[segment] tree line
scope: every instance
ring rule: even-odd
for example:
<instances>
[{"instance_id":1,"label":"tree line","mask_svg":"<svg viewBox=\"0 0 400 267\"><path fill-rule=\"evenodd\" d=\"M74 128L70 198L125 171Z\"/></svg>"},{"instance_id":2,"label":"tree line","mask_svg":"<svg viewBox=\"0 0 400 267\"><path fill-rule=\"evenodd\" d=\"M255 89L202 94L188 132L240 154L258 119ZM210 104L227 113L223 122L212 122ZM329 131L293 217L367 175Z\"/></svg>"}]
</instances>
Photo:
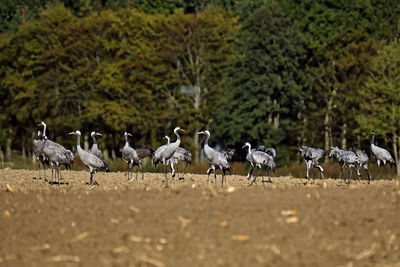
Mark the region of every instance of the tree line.
<instances>
[{"instance_id":1,"label":"tree line","mask_svg":"<svg viewBox=\"0 0 400 267\"><path fill-rule=\"evenodd\" d=\"M3 102L0 108L0 147L10 159L13 148L29 155L37 124L43 120L48 124L48 137L67 145L74 141L65 134L73 129L79 129L88 136L89 131L95 130L104 134L102 141L110 158L118 155L124 130L133 132L135 145L155 148L163 142L162 137L178 125L187 131L181 143L198 159L201 141L195 133L205 128L210 129L213 145L235 147L239 151L244 142L277 147L277 166L288 164L298 157L298 147L304 144L329 149L331 145L346 148L355 147L368 150L370 130L376 130L378 144L391 150L399 167L400 133L399 47L400 7L398 1L358 0L354 1L312 0L301 1L293 0L181 0L153 1L139 0L43 1L25 0L16 5L13 0L0 3L0 96Z\"/></svg>"}]
</instances>

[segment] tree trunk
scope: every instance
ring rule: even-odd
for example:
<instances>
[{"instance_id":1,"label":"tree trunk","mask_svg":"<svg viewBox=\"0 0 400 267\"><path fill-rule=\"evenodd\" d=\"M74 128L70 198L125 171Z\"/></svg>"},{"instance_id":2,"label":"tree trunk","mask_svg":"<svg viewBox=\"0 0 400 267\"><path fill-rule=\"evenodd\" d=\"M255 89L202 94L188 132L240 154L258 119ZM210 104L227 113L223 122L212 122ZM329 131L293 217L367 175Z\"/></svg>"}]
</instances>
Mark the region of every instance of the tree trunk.
<instances>
[{"instance_id":1,"label":"tree trunk","mask_svg":"<svg viewBox=\"0 0 400 267\"><path fill-rule=\"evenodd\" d=\"M103 156L103 157L106 162L110 160L109 153L109 152L108 148L104 148L102 152Z\"/></svg>"},{"instance_id":2,"label":"tree trunk","mask_svg":"<svg viewBox=\"0 0 400 267\"><path fill-rule=\"evenodd\" d=\"M198 121L196 121L195 124L196 125L195 130L193 137L194 147L194 162L197 163L199 162L200 156L199 136L199 135L196 133L200 131L200 127ZM201 97L201 90L200 83L199 85L198 83L193 86L194 96L194 108L197 113L200 107Z\"/></svg>"},{"instance_id":3,"label":"tree trunk","mask_svg":"<svg viewBox=\"0 0 400 267\"><path fill-rule=\"evenodd\" d=\"M12 154L11 147L12 142L12 138L8 137L7 136L6 142L6 146L5 150L6 154L6 161L11 161Z\"/></svg>"},{"instance_id":4,"label":"tree trunk","mask_svg":"<svg viewBox=\"0 0 400 267\"><path fill-rule=\"evenodd\" d=\"M347 132L347 124L346 121L343 125L342 130L342 141L341 143L342 149L346 150L347 142L346 136Z\"/></svg>"},{"instance_id":5,"label":"tree trunk","mask_svg":"<svg viewBox=\"0 0 400 267\"><path fill-rule=\"evenodd\" d=\"M327 109L325 114L324 125L324 145L325 151L329 151L331 144L331 116L331 112L333 104L333 96L335 93L335 89L331 94L327 102Z\"/></svg>"},{"instance_id":6,"label":"tree trunk","mask_svg":"<svg viewBox=\"0 0 400 267\"><path fill-rule=\"evenodd\" d=\"M26 152L24 143L23 141L21 145L22 149L22 158L25 162L26 158Z\"/></svg>"},{"instance_id":7,"label":"tree trunk","mask_svg":"<svg viewBox=\"0 0 400 267\"><path fill-rule=\"evenodd\" d=\"M89 149L89 137L87 133L85 134L84 135L84 148L87 152Z\"/></svg>"},{"instance_id":8,"label":"tree trunk","mask_svg":"<svg viewBox=\"0 0 400 267\"><path fill-rule=\"evenodd\" d=\"M394 154L396 165L396 174L399 179L400 177L400 162L399 155L400 141L400 137L399 137L395 134L394 133L393 142L393 148Z\"/></svg>"},{"instance_id":9,"label":"tree trunk","mask_svg":"<svg viewBox=\"0 0 400 267\"><path fill-rule=\"evenodd\" d=\"M280 115L278 109L279 111L279 103L278 105L276 98L273 102L274 108L276 115L274 117L273 121L273 125L275 129L279 128L280 122Z\"/></svg>"}]
</instances>

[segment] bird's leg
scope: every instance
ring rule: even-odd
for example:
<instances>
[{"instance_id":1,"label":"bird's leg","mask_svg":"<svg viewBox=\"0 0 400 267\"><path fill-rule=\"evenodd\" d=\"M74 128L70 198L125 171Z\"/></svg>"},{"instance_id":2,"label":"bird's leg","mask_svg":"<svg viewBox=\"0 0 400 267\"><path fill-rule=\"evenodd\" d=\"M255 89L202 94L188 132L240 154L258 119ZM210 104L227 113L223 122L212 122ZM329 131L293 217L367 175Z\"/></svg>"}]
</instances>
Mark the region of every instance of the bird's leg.
<instances>
[{"instance_id":1,"label":"bird's leg","mask_svg":"<svg viewBox=\"0 0 400 267\"><path fill-rule=\"evenodd\" d=\"M356 170L358 177L359 182L361 182L361 174L359 170L359 167L356 167Z\"/></svg>"},{"instance_id":2,"label":"bird's leg","mask_svg":"<svg viewBox=\"0 0 400 267\"><path fill-rule=\"evenodd\" d=\"M250 186L254 183L255 183L259 173L256 175L256 172L253 179L253 181L248 185Z\"/></svg>"},{"instance_id":3,"label":"bird's leg","mask_svg":"<svg viewBox=\"0 0 400 267\"><path fill-rule=\"evenodd\" d=\"M207 179L207 185L209 183L209 179L210 175L212 169L210 167L207 171L208 178Z\"/></svg>"},{"instance_id":4,"label":"bird's leg","mask_svg":"<svg viewBox=\"0 0 400 267\"><path fill-rule=\"evenodd\" d=\"M179 162L177 162L176 166L177 172L177 176L179 181L180 180L184 178L179 177Z\"/></svg>"},{"instance_id":5,"label":"bird's leg","mask_svg":"<svg viewBox=\"0 0 400 267\"><path fill-rule=\"evenodd\" d=\"M310 180L309 175L309 171L311 166L311 162L310 161L306 161L306 179Z\"/></svg>"},{"instance_id":6,"label":"bird's leg","mask_svg":"<svg viewBox=\"0 0 400 267\"><path fill-rule=\"evenodd\" d=\"M254 168L252 165L248 173L247 177L248 181L250 179L253 172Z\"/></svg>"},{"instance_id":7,"label":"bird's leg","mask_svg":"<svg viewBox=\"0 0 400 267\"><path fill-rule=\"evenodd\" d=\"M348 182L346 183L350 184L351 180L352 168L349 168L349 173Z\"/></svg>"},{"instance_id":8,"label":"bird's leg","mask_svg":"<svg viewBox=\"0 0 400 267\"><path fill-rule=\"evenodd\" d=\"M368 168L364 166L364 169L367 175L368 179L368 185L370 183L371 177L368 171Z\"/></svg>"},{"instance_id":9,"label":"bird's leg","mask_svg":"<svg viewBox=\"0 0 400 267\"><path fill-rule=\"evenodd\" d=\"M217 181L216 170L214 166L213 168L215 181L214 185L215 183L215 188L217 185Z\"/></svg>"},{"instance_id":10,"label":"bird's leg","mask_svg":"<svg viewBox=\"0 0 400 267\"><path fill-rule=\"evenodd\" d=\"M44 175L44 180L47 181L46 172L45 164L46 163L42 162Z\"/></svg>"},{"instance_id":11,"label":"bird's leg","mask_svg":"<svg viewBox=\"0 0 400 267\"><path fill-rule=\"evenodd\" d=\"M224 185L224 177L225 179L226 170L224 169L222 169L222 188Z\"/></svg>"},{"instance_id":12,"label":"bird's leg","mask_svg":"<svg viewBox=\"0 0 400 267\"><path fill-rule=\"evenodd\" d=\"M377 166L378 171L377 169L377 175L376 176L379 180L381 178L380 175L380 160L377 160L377 164L378 168Z\"/></svg>"},{"instance_id":13,"label":"bird's leg","mask_svg":"<svg viewBox=\"0 0 400 267\"><path fill-rule=\"evenodd\" d=\"M165 181L165 188L169 188L168 183L167 171L165 161L164 162L164 167Z\"/></svg>"},{"instance_id":14,"label":"bird's leg","mask_svg":"<svg viewBox=\"0 0 400 267\"><path fill-rule=\"evenodd\" d=\"M173 166L173 162L174 161L170 160L170 166L171 170L172 178L173 180L175 176L175 171Z\"/></svg>"},{"instance_id":15,"label":"bird's leg","mask_svg":"<svg viewBox=\"0 0 400 267\"><path fill-rule=\"evenodd\" d=\"M187 167L188 163L186 161L185 166L183 170L182 177L184 180L185 171Z\"/></svg>"},{"instance_id":16,"label":"bird's leg","mask_svg":"<svg viewBox=\"0 0 400 267\"><path fill-rule=\"evenodd\" d=\"M93 172L95 171L90 171L90 181L88 189L93 189L95 185L94 186L93 179L93 175L94 177Z\"/></svg>"},{"instance_id":17,"label":"bird's leg","mask_svg":"<svg viewBox=\"0 0 400 267\"><path fill-rule=\"evenodd\" d=\"M340 163L340 172L339 179L341 179L343 171L343 167L344 163Z\"/></svg>"}]
</instances>

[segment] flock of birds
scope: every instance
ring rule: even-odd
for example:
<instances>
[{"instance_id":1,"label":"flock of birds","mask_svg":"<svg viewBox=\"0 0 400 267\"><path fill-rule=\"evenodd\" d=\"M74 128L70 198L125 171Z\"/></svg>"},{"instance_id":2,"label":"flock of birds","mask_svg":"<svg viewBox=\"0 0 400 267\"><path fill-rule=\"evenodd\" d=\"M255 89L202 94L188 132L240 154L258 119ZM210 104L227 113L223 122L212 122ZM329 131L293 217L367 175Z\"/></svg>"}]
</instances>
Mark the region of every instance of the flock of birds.
<instances>
[{"instance_id":1,"label":"flock of birds","mask_svg":"<svg viewBox=\"0 0 400 267\"><path fill-rule=\"evenodd\" d=\"M124 132L125 144L121 151L123 160L127 162L127 169L128 181L133 181L132 169L136 165L136 179L138 179L138 173L140 166L142 170L142 179L144 179L144 173L143 160L148 157L152 157L154 166L161 162L164 166L165 187L168 188L168 181L167 166L170 166L173 179L176 173L174 166L176 166L179 177L178 162L181 161L185 163L181 179L183 179L187 165L191 164L192 156L190 152L180 146L181 139L179 131L185 131L177 126L174 130L176 137L176 142L170 142L170 138L166 135L167 143L154 150L147 148L134 148L130 146L129 141L130 133ZM46 125L43 121L38 126L43 128L43 132L39 131L33 142L33 150L38 162L39 178L42 165L45 179L47 181L45 168L50 165L52 170L51 183L56 175L58 186L62 179L60 166L64 165L66 169L70 169L74 159L73 153L61 145L48 139L46 135ZM270 178L271 174L276 168L275 160L276 154L275 148L260 146L252 150L251 144L246 142L242 148L248 150L246 159L251 164L247 177L250 182L249 186L255 183L260 174L263 182L272 182ZM83 164L87 167L90 173L89 190L98 184L93 174L97 171L109 172L109 168L97 143L96 137L102 134L94 131L90 134L93 141L92 147L87 151L81 148L80 143L81 132L77 130L68 134L77 136L76 151ZM222 170L222 188L224 184L224 179L227 171L232 172L228 160L232 159L235 153L235 149L228 149L224 151L219 151L209 146L210 133L207 129L197 133L205 136L203 147L204 153L211 167L207 170L208 182L211 172L214 172L215 186L217 182L216 170ZM341 167L340 178L343 172L343 167L347 167L349 171L348 184L351 180L351 170L355 169L360 181L361 175L359 170L361 166L366 170L369 184L371 177L368 170L368 155L363 150L344 150L332 146L329 156L337 159ZM326 153L323 149L304 146L300 148L301 157L306 161L306 178L310 180L309 173L311 167L318 169L323 178L323 168L319 165L319 161ZM378 165L378 176L380 172L380 165L388 163L392 166L394 161L390 154L386 149L374 145L375 135L372 131L371 138L371 150L375 157ZM262 169L265 165L268 171L268 180L264 180ZM251 179L255 166L260 171Z\"/></svg>"}]
</instances>

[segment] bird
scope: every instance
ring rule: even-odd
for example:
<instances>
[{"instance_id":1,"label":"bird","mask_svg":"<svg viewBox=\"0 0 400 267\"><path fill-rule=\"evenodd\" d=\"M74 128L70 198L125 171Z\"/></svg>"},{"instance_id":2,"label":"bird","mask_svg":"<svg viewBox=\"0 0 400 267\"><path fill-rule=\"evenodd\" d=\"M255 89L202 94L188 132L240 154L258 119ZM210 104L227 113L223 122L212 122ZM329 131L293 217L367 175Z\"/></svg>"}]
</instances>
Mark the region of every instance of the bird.
<instances>
[{"instance_id":1,"label":"bird","mask_svg":"<svg viewBox=\"0 0 400 267\"><path fill-rule=\"evenodd\" d=\"M210 133L207 129L203 131L196 133L198 134L202 134L206 135L206 136L203 147L204 152L211 166L207 171L208 177L208 181L211 171L214 171L215 185L216 186L217 186L216 181L217 180L216 173L216 169L220 169L222 172L222 188L224 184L224 178L227 170L230 170L230 166L228 162L227 157L223 153L216 150L208 145L208 142L210 137Z\"/></svg>"},{"instance_id":2,"label":"bird","mask_svg":"<svg viewBox=\"0 0 400 267\"><path fill-rule=\"evenodd\" d=\"M262 182L272 182L270 178L270 171L275 169L276 165L273 157L266 153L262 151L251 149L251 144L247 141L242 148L244 148L248 147L248 152L246 158L250 163L251 167L251 171L250 169L248 176L249 180L255 164L257 168L258 167L261 173L262 177ZM262 166L264 165L268 167L268 181L264 181L264 177L262 174ZM250 186L255 182L258 175L255 175L253 181L248 185Z\"/></svg>"},{"instance_id":3,"label":"bird","mask_svg":"<svg viewBox=\"0 0 400 267\"><path fill-rule=\"evenodd\" d=\"M46 165L49 165L48 159L46 157L43 151L45 143L42 132L38 130L36 138L33 141L33 151L36 157L36 159L38 163L38 167L39 175L38 179L41 179L40 170L41 169L40 165L42 164L43 168L44 178L46 181L46 175L45 171Z\"/></svg>"},{"instance_id":4,"label":"bird","mask_svg":"<svg viewBox=\"0 0 400 267\"><path fill-rule=\"evenodd\" d=\"M178 178L179 176L179 161L181 161L185 162L185 166L182 175L182 177L178 179L184 179L185 170L186 170L188 164L191 164L192 160L192 156L190 152L185 149L181 147L178 147L171 158L167 161L170 166L171 166L172 178L176 177L175 176L174 164L176 164L177 168ZM170 140L169 136L165 135L167 136L163 137L167 139L167 144L169 144Z\"/></svg>"},{"instance_id":5,"label":"bird","mask_svg":"<svg viewBox=\"0 0 400 267\"><path fill-rule=\"evenodd\" d=\"M302 146L299 150L301 154L301 157L305 160L307 169L306 172L306 177L309 181L310 180L309 175L309 171L311 167L311 164L314 168L318 168L323 179L323 169L319 164L319 160L326 154L325 150L318 148L314 148L306 146Z\"/></svg>"},{"instance_id":6,"label":"bird","mask_svg":"<svg viewBox=\"0 0 400 267\"><path fill-rule=\"evenodd\" d=\"M378 172L377 177L380 177L380 168L381 162L385 167L386 163L389 163L391 167L393 166L395 162L394 161L391 155L388 150L385 149L375 145L375 132L373 131L372 130L370 138L371 144L371 150L376 160L378 167Z\"/></svg>"},{"instance_id":7,"label":"bird","mask_svg":"<svg viewBox=\"0 0 400 267\"><path fill-rule=\"evenodd\" d=\"M153 155L154 151L154 150L149 148L143 147L137 147L133 148L135 149L139 159L139 164L142 168L142 181L144 178L144 170L143 161L146 157L150 157ZM139 167L138 165L136 172L136 178L137 180L138 171Z\"/></svg>"},{"instance_id":8,"label":"bird","mask_svg":"<svg viewBox=\"0 0 400 267\"><path fill-rule=\"evenodd\" d=\"M358 176L359 181L361 181L361 175L359 171L360 162L359 161L357 154L353 151L340 149L336 146L337 147L331 147L331 149L328 156L330 158L334 158L338 159L340 166L340 171L339 180L341 177L343 172L343 168L344 166L348 167L349 171L349 173L347 183L350 183L351 179L351 173L352 169L356 170L356 172Z\"/></svg>"},{"instance_id":9,"label":"bird","mask_svg":"<svg viewBox=\"0 0 400 267\"><path fill-rule=\"evenodd\" d=\"M70 166L70 161L71 155L69 154L70 150L63 149L48 142L47 135L43 138L45 139L44 144L43 152L50 163L52 167L52 182L53 180L53 174L54 164L55 166L55 170L57 177L58 181L58 185L60 185L60 180L62 179L61 174L60 165L64 165L68 170L68 166Z\"/></svg>"},{"instance_id":10,"label":"bird","mask_svg":"<svg viewBox=\"0 0 400 267\"><path fill-rule=\"evenodd\" d=\"M369 158L367 154L364 150L354 149L353 152L355 152L358 158L359 163L364 169L367 175L368 179L368 184L370 183L371 179L371 177L368 171L368 166Z\"/></svg>"},{"instance_id":11,"label":"bird","mask_svg":"<svg viewBox=\"0 0 400 267\"><path fill-rule=\"evenodd\" d=\"M89 189L95 188L93 187L98 184L95 180L94 176L94 172L99 170L102 171L108 172L110 171L108 165L98 157L95 155L88 152L81 148L80 143L81 132L78 130L68 133L71 135L76 135L77 137L77 152L82 162L88 169L90 173L90 178Z\"/></svg>"},{"instance_id":12,"label":"bird","mask_svg":"<svg viewBox=\"0 0 400 267\"><path fill-rule=\"evenodd\" d=\"M91 138L92 136L93 143L92 147L88 150L88 152L95 155L102 160L103 160L103 156L102 152L98 147L97 141L95 136L101 136L103 135L97 132L93 131L91 133Z\"/></svg>"},{"instance_id":13,"label":"bird","mask_svg":"<svg viewBox=\"0 0 400 267\"><path fill-rule=\"evenodd\" d=\"M48 154L46 153L50 153L54 154L52 156L53 160L57 160L58 163L65 166L67 170L71 169L71 165L73 164L74 160L74 156L72 152L61 145L48 139L46 134L46 130L47 126L43 121L37 126L43 126L43 137L45 141L45 148L47 148L47 150L43 150L45 156L48 160L52 168L52 182L53 180L54 164L58 165L50 159ZM58 150L57 154L62 153L67 158L62 160L54 158L55 156L54 151L51 150ZM62 180L62 177L60 171L58 179Z\"/></svg>"},{"instance_id":14,"label":"bird","mask_svg":"<svg viewBox=\"0 0 400 267\"><path fill-rule=\"evenodd\" d=\"M175 142L163 145L161 147L157 148L155 152L153 154L153 162L156 168L157 164L161 161L162 162L164 166L165 184L165 188L168 188L168 180L166 166L168 164L167 162L173 155L178 147L179 147L181 139L179 134L178 131L180 130L184 132L184 130L179 127L174 128L174 133L177 137L177 139Z\"/></svg>"},{"instance_id":15,"label":"bird","mask_svg":"<svg viewBox=\"0 0 400 267\"><path fill-rule=\"evenodd\" d=\"M129 144L128 136L132 136L133 135L125 131L124 135L125 139L125 145L122 149L122 158L127 162L128 166L127 171L128 177L128 181L132 181L133 179L132 173L132 169L134 165L139 166L140 162L139 163L139 158L135 149L132 148ZM129 172L131 172L131 178L129 178ZM137 176L136 174L136 178L137 180Z\"/></svg>"}]
</instances>

